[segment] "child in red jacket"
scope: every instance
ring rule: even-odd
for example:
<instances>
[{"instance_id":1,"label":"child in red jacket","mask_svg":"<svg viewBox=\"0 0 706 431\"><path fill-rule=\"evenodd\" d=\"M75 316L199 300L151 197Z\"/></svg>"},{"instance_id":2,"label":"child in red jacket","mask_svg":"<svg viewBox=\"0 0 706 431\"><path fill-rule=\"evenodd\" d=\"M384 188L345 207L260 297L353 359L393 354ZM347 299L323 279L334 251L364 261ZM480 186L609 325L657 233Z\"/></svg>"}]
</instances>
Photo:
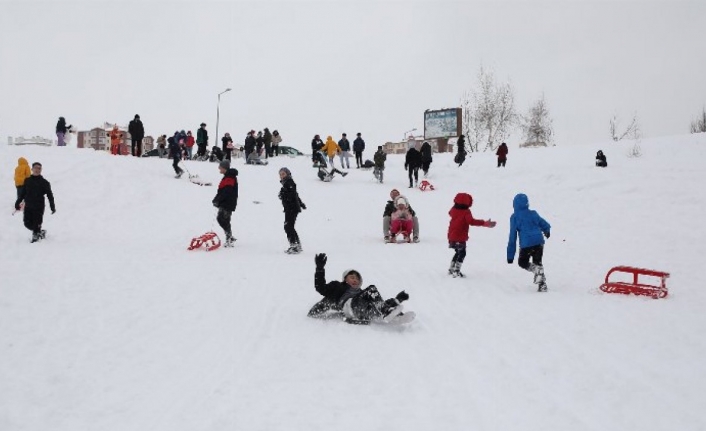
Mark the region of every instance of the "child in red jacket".
<instances>
[{"instance_id":1,"label":"child in red jacket","mask_svg":"<svg viewBox=\"0 0 706 431\"><path fill-rule=\"evenodd\" d=\"M474 219L470 210L473 200L472 196L466 193L458 193L454 199L454 205L449 212L451 218L448 230L448 234L449 248L456 250L448 272L454 277L465 277L460 271L461 266L466 255L466 243L469 237L469 228L471 225L492 228L496 227L496 222L490 220L480 220Z\"/></svg>"}]
</instances>

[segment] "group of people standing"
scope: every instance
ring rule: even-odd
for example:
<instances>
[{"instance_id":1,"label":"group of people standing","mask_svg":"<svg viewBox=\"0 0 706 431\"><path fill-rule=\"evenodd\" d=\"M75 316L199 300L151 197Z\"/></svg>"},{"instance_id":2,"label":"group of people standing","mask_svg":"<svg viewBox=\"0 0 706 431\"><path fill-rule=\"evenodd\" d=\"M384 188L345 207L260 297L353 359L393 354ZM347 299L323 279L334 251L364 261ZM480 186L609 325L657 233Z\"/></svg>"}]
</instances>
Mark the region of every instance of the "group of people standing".
<instances>
[{"instance_id":1,"label":"group of people standing","mask_svg":"<svg viewBox=\"0 0 706 431\"><path fill-rule=\"evenodd\" d=\"M336 143L332 136L328 136L325 142L321 140L320 135L315 135L311 142L312 156L312 161L315 165L322 166L326 166L324 156L328 157L328 162L333 168L336 155L340 160L341 169L350 169L350 165L351 149L354 154L356 162L356 168L360 168L364 166L363 157L363 153L365 149L365 142L362 137L358 132L352 146L351 145L346 133L342 133L341 139Z\"/></svg>"},{"instance_id":2,"label":"group of people standing","mask_svg":"<svg viewBox=\"0 0 706 431\"><path fill-rule=\"evenodd\" d=\"M269 128L265 127L262 131L255 132L255 130L250 130L247 134L242 149L245 156L246 164L267 164L259 162L263 156L265 160L275 156L279 156L279 146L282 141L280 133L276 130L270 132ZM232 138L228 141L232 146ZM230 159L230 153L226 156Z\"/></svg>"}]
</instances>

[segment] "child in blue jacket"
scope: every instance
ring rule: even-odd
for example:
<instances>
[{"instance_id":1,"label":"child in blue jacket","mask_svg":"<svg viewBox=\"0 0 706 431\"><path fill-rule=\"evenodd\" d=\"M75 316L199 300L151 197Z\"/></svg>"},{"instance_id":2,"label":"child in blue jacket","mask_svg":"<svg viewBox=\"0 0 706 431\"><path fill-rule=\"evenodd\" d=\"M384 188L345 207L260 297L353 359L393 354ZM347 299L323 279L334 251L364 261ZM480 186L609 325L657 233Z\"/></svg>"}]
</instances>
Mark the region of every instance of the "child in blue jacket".
<instances>
[{"instance_id":1,"label":"child in blue jacket","mask_svg":"<svg viewBox=\"0 0 706 431\"><path fill-rule=\"evenodd\" d=\"M534 274L534 283L538 285L538 292L547 292L546 280L542 263L544 237L549 238L551 225L534 210L530 210L527 195L518 193L513 200L514 212L510 219L510 231L507 249L507 264L512 264L515 256L517 237L519 233L520 251L518 261L520 267Z\"/></svg>"}]
</instances>

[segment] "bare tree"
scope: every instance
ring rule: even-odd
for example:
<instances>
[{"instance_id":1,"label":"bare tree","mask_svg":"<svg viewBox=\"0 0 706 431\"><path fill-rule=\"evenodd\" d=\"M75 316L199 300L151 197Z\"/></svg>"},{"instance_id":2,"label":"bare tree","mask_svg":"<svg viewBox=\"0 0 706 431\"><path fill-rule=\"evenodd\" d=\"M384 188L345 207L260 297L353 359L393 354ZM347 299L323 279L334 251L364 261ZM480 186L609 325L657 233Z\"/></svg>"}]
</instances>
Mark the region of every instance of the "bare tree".
<instances>
[{"instance_id":1,"label":"bare tree","mask_svg":"<svg viewBox=\"0 0 706 431\"><path fill-rule=\"evenodd\" d=\"M620 120L616 113L610 121L610 130L611 138L616 142L626 138L629 139L639 139L641 136L641 132L637 116L637 114L634 115L629 125L621 132Z\"/></svg>"},{"instance_id":2,"label":"bare tree","mask_svg":"<svg viewBox=\"0 0 706 431\"><path fill-rule=\"evenodd\" d=\"M467 91L462 97L461 104L463 111L463 131L467 138L468 146L470 151L478 151L480 145L484 145L484 151L496 149L498 145L510 135L517 122L517 116L514 104L514 91L509 83L497 84L493 73L486 70L481 66L478 76L478 88Z\"/></svg>"},{"instance_id":3,"label":"bare tree","mask_svg":"<svg viewBox=\"0 0 706 431\"><path fill-rule=\"evenodd\" d=\"M706 108L703 108L702 113L699 119L692 121L691 126L691 133L702 133L706 132Z\"/></svg>"},{"instance_id":4,"label":"bare tree","mask_svg":"<svg viewBox=\"0 0 706 431\"><path fill-rule=\"evenodd\" d=\"M525 142L522 146L547 146L553 141L553 122L550 116L544 94L529 110L527 116L521 116L521 125L525 138Z\"/></svg>"}]
</instances>

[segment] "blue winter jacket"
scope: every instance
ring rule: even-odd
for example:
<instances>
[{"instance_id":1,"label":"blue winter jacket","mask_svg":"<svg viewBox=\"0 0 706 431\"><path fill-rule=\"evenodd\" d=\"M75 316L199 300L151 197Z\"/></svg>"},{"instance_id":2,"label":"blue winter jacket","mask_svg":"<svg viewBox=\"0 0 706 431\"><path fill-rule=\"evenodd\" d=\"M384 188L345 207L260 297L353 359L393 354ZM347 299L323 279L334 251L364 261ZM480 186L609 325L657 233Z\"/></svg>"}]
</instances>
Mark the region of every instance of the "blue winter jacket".
<instances>
[{"instance_id":1,"label":"blue winter jacket","mask_svg":"<svg viewBox=\"0 0 706 431\"><path fill-rule=\"evenodd\" d=\"M513 200L514 212L510 219L510 231L507 249L507 260L514 260L516 249L517 236L519 232L520 248L525 248L543 244L545 243L543 234L549 234L551 226L535 211L529 209L528 197L524 194L517 194Z\"/></svg>"}]
</instances>

